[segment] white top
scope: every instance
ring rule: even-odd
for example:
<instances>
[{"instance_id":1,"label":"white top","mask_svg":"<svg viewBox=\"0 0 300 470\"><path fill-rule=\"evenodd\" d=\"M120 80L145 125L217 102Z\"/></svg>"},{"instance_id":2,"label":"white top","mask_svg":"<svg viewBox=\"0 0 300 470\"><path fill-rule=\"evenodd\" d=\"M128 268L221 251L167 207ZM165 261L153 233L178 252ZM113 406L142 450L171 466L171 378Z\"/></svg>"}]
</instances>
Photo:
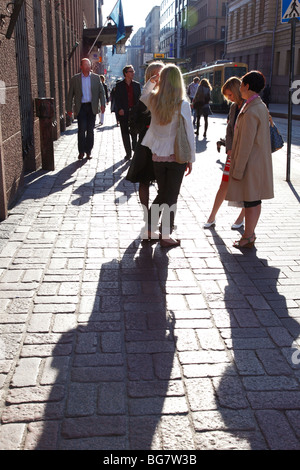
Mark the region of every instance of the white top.
<instances>
[{"instance_id":1,"label":"white top","mask_svg":"<svg viewBox=\"0 0 300 470\"><path fill-rule=\"evenodd\" d=\"M89 74L86 78L83 74L81 75L82 81L82 103L87 103L92 101L91 84L91 74L89 72Z\"/></svg>"},{"instance_id":2,"label":"white top","mask_svg":"<svg viewBox=\"0 0 300 470\"><path fill-rule=\"evenodd\" d=\"M196 83L192 82L189 86L188 89L188 93L187 93L190 98L194 98L196 94L199 84L200 83Z\"/></svg>"},{"instance_id":3,"label":"white top","mask_svg":"<svg viewBox=\"0 0 300 470\"><path fill-rule=\"evenodd\" d=\"M152 153L157 155L166 157L174 154L174 146L175 138L178 127L178 112L175 113L170 124L164 125L160 125L157 121L149 103L150 93L155 88L155 83L153 83L149 80L146 84L142 92L140 99L148 108L151 113L151 121L150 126L142 142L143 145L151 149ZM191 114L190 104L184 99L181 106L181 114L184 118L185 127L190 147L192 151L192 157L191 162L195 162L195 140Z\"/></svg>"}]
</instances>

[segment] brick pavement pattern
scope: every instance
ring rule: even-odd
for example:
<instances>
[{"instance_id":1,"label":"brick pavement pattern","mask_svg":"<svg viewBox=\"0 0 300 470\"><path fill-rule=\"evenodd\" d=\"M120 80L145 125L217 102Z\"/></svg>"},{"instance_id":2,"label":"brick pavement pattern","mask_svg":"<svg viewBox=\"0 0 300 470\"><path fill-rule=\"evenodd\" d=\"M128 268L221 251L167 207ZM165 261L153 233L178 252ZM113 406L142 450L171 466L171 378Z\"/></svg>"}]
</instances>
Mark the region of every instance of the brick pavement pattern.
<instances>
[{"instance_id":1,"label":"brick pavement pattern","mask_svg":"<svg viewBox=\"0 0 300 470\"><path fill-rule=\"evenodd\" d=\"M137 196L137 187L124 179L129 164L125 162L120 130L108 111L104 126L96 129L94 157L91 161L77 161L77 123L73 124L55 144L56 171L51 172L39 171L27 176L24 193L7 220L0 224L0 450L62 449L113 450L300 449L300 240L299 236L300 162L294 154L291 184L285 181L285 149L273 155L276 198L264 202L254 250L243 253L232 247L232 242L241 235L230 229L238 210L224 203L219 212L215 229L203 231L202 226L209 213L220 182L225 153L216 153L216 140L225 135L225 116L214 115L209 119L208 140L197 140L197 160L192 173L183 182L176 221L182 246L168 251L157 244L142 244L139 238L143 212ZM157 189L153 186L151 192L152 199Z\"/></svg>"}]
</instances>

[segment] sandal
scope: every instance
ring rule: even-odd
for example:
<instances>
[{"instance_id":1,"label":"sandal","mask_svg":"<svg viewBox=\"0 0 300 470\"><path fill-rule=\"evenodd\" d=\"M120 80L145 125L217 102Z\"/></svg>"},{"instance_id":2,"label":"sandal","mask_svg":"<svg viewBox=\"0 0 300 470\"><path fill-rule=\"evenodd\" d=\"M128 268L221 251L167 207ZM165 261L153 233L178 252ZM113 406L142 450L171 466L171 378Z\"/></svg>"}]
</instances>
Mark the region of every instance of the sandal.
<instances>
[{"instance_id":1,"label":"sandal","mask_svg":"<svg viewBox=\"0 0 300 470\"><path fill-rule=\"evenodd\" d=\"M168 238L170 239L161 239L160 242L161 247L166 247L164 248L180 246L180 240L178 239Z\"/></svg>"},{"instance_id":2,"label":"sandal","mask_svg":"<svg viewBox=\"0 0 300 470\"><path fill-rule=\"evenodd\" d=\"M256 238L254 233L249 237L243 237L239 240L234 242L233 247L238 248L252 248L254 245ZM244 240L248 241L246 242L248 243L242 244L240 243ZM254 238L251 242L251 240L254 236Z\"/></svg>"}]
</instances>

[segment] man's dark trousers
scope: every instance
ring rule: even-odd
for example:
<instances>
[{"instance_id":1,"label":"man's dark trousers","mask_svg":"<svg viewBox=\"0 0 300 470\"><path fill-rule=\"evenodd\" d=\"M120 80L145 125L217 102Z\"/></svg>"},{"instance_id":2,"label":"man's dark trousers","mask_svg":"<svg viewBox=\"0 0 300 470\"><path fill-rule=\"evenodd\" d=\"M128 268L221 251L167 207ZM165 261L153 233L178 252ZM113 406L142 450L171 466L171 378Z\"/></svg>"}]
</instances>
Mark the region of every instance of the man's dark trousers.
<instances>
[{"instance_id":1,"label":"man's dark trousers","mask_svg":"<svg viewBox=\"0 0 300 470\"><path fill-rule=\"evenodd\" d=\"M131 157L131 152L134 151L137 141L137 135L131 134L129 133L128 120L128 116L119 116L118 118L120 123L121 133L124 147L126 152L126 156ZM130 135L131 137L132 144L131 145L130 139Z\"/></svg>"},{"instance_id":2,"label":"man's dark trousers","mask_svg":"<svg viewBox=\"0 0 300 470\"><path fill-rule=\"evenodd\" d=\"M96 115L93 113L91 103L82 103L81 106L80 111L77 117L78 123L78 150L80 154L91 154L92 149L94 144L94 130L96 118Z\"/></svg>"}]
</instances>

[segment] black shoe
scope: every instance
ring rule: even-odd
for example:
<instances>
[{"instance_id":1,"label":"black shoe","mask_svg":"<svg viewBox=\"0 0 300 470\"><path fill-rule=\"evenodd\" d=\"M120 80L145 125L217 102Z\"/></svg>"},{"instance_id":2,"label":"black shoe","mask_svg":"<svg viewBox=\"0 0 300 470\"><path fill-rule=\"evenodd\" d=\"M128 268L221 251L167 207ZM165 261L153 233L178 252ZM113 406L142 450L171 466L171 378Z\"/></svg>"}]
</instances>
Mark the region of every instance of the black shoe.
<instances>
[{"instance_id":1,"label":"black shoe","mask_svg":"<svg viewBox=\"0 0 300 470\"><path fill-rule=\"evenodd\" d=\"M87 154L87 160L91 160L92 158L91 154Z\"/></svg>"},{"instance_id":2,"label":"black shoe","mask_svg":"<svg viewBox=\"0 0 300 470\"><path fill-rule=\"evenodd\" d=\"M79 153L78 158L80 160L82 160L84 156L84 153Z\"/></svg>"}]
</instances>

